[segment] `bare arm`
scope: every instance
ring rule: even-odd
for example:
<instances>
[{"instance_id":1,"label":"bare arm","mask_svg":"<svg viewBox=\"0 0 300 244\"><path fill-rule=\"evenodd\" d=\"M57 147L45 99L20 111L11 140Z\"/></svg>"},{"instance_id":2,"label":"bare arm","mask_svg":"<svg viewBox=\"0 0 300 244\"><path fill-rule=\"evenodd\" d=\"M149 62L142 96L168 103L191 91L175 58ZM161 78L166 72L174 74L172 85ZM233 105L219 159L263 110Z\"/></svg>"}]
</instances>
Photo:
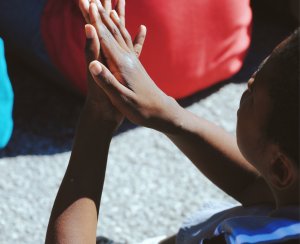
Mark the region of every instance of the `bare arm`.
<instances>
[{"instance_id":1,"label":"bare arm","mask_svg":"<svg viewBox=\"0 0 300 244\"><path fill-rule=\"evenodd\" d=\"M199 170L215 184L228 194L233 197L244 205L250 205L255 203L270 202L274 202L270 189L254 167L250 165L240 152L235 137L216 125L197 116L175 104L174 113L175 117L173 126L177 129L170 133L165 133L174 143L194 164Z\"/></svg>"},{"instance_id":2,"label":"bare arm","mask_svg":"<svg viewBox=\"0 0 300 244\"><path fill-rule=\"evenodd\" d=\"M80 118L74 141L72 152L68 167L56 197L49 222L46 238L46 243L95 243L96 237L96 230L100 201L103 187L109 147L113 133L122 122L124 117L112 104L110 100L101 88L93 81L92 77L88 73L88 94L86 102ZM86 25L87 44L86 51L87 64L92 60L99 60L106 62L105 58L100 57L100 45L96 31L91 25ZM130 43L129 47L138 57L142 49L145 36L144 30L140 30L134 43ZM116 15L119 20L124 20L124 0L118 2ZM88 1L80 0L81 8L86 17L86 8L88 8ZM104 0L106 11L111 13L111 0Z\"/></svg>"},{"instance_id":3,"label":"bare arm","mask_svg":"<svg viewBox=\"0 0 300 244\"><path fill-rule=\"evenodd\" d=\"M109 146L113 133L116 128L117 124L106 120L99 111L95 111L93 107L87 102L83 110L79 123L69 164L55 201L49 222L46 240L46 243L95 243L98 211L103 185Z\"/></svg>"},{"instance_id":4,"label":"bare arm","mask_svg":"<svg viewBox=\"0 0 300 244\"><path fill-rule=\"evenodd\" d=\"M96 86L89 74L88 77L88 94L85 105L81 114L76 133L69 164L55 200L49 222L46 238L46 243L95 243L96 237L96 230L99 207L104 180L109 146L113 133L123 120L123 116L112 104L104 92ZM89 37L87 41L86 53L87 61L99 58L100 45L93 28L87 27L86 31Z\"/></svg>"}]
</instances>

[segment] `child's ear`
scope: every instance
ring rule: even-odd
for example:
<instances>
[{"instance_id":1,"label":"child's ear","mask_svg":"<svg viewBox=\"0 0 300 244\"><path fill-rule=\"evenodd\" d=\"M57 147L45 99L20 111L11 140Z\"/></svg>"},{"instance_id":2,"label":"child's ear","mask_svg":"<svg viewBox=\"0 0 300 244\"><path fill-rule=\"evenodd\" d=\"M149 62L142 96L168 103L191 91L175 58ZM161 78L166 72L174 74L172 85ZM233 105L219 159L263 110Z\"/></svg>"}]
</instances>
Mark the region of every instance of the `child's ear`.
<instances>
[{"instance_id":1,"label":"child's ear","mask_svg":"<svg viewBox=\"0 0 300 244\"><path fill-rule=\"evenodd\" d=\"M289 187L293 184L296 179L297 172L296 172L295 168L294 163L291 159L281 152L278 152L272 160L270 166L269 170L269 175L272 185L278 190L283 190Z\"/></svg>"}]
</instances>

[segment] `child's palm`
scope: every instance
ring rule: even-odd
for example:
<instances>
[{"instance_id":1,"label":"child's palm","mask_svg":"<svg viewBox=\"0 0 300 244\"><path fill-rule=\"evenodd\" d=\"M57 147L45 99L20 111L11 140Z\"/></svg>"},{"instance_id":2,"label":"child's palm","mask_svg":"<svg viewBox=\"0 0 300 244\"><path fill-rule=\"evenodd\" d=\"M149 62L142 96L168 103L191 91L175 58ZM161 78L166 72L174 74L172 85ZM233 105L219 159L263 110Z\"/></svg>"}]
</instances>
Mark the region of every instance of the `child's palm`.
<instances>
[{"instance_id":1,"label":"child's palm","mask_svg":"<svg viewBox=\"0 0 300 244\"><path fill-rule=\"evenodd\" d=\"M92 62L90 68L94 75L94 79L109 97L114 106L133 122L145 126L158 128L157 125L161 123L168 116L166 112L166 106L171 100L155 84L149 76L140 62L137 57L143 45L146 33L145 27L141 26L139 33L133 45L129 34L116 15L108 15L104 8L97 9L96 5L92 4L90 8L90 15L91 22L96 29L101 43L101 48L107 62L107 67L102 63Z\"/></svg>"},{"instance_id":2,"label":"child's palm","mask_svg":"<svg viewBox=\"0 0 300 244\"><path fill-rule=\"evenodd\" d=\"M124 117L113 105L108 97L105 93L94 81L90 74L88 74L88 95L89 99L107 118L121 122ZM106 57L104 53L100 47L100 43L95 28L91 25L87 24L85 28L86 30L87 41L86 50L86 56L87 64L94 60L97 60L106 65L112 70L117 70L117 68L111 60ZM111 0L103 0L103 6L99 0L91 1L97 5L98 9L102 9L106 12L107 16L111 16L114 20L118 24L125 27L125 0L119 0L117 5L117 9L118 13L112 9ZM126 34L128 41L126 45L129 49L136 53L137 57L140 55L145 37L145 33L141 29L137 36L134 45L132 42L129 34L126 30ZM88 23L96 21L90 15L90 4L88 0L80 0L79 5L83 15ZM117 78L121 81L123 77L116 72L115 74Z\"/></svg>"}]
</instances>

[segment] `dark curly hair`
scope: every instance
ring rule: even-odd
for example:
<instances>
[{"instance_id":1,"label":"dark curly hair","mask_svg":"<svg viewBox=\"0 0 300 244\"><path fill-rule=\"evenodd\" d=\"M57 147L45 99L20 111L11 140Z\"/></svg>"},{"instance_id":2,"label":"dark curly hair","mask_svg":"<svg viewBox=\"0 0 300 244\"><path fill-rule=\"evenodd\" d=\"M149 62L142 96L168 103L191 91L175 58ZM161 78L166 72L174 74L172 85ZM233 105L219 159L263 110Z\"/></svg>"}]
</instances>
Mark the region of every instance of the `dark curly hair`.
<instances>
[{"instance_id":1,"label":"dark curly hair","mask_svg":"<svg viewBox=\"0 0 300 244\"><path fill-rule=\"evenodd\" d=\"M265 128L266 138L279 146L283 152L293 160L294 160L299 169L299 80L300 82L299 73L299 35L300 27L297 30L279 45L273 52L269 58L272 59L277 63L272 82L268 87L271 100L271 110L269 114Z\"/></svg>"}]
</instances>

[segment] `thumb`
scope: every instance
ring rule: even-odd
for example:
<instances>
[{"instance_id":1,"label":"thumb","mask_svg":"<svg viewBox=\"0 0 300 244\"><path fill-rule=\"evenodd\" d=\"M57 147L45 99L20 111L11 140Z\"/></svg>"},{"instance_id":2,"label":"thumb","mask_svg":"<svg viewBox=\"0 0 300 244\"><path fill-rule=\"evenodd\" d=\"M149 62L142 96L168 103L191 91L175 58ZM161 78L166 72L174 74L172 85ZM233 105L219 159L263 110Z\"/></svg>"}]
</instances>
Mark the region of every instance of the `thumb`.
<instances>
[{"instance_id":1,"label":"thumb","mask_svg":"<svg viewBox=\"0 0 300 244\"><path fill-rule=\"evenodd\" d=\"M141 25L139 29L139 31L134 40L133 44L135 53L136 53L137 57L139 57L142 51L144 43L146 38L147 30L145 26L143 25Z\"/></svg>"},{"instance_id":2,"label":"thumb","mask_svg":"<svg viewBox=\"0 0 300 244\"><path fill-rule=\"evenodd\" d=\"M100 43L98 38L97 33L95 29L92 25L88 24L86 24L85 27L86 42L85 51L85 55L87 63L88 64L92 61L98 59L100 55Z\"/></svg>"},{"instance_id":3,"label":"thumb","mask_svg":"<svg viewBox=\"0 0 300 244\"><path fill-rule=\"evenodd\" d=\"M128 101L132 100L135 96L134 92L128 88L118 81L112 73L101 63L97 61L94 61L90 63L89 68L94 80L99 87L101 87L110 99L113 104L121 109L129 105Z\"/></svg>"}]
</instances>

